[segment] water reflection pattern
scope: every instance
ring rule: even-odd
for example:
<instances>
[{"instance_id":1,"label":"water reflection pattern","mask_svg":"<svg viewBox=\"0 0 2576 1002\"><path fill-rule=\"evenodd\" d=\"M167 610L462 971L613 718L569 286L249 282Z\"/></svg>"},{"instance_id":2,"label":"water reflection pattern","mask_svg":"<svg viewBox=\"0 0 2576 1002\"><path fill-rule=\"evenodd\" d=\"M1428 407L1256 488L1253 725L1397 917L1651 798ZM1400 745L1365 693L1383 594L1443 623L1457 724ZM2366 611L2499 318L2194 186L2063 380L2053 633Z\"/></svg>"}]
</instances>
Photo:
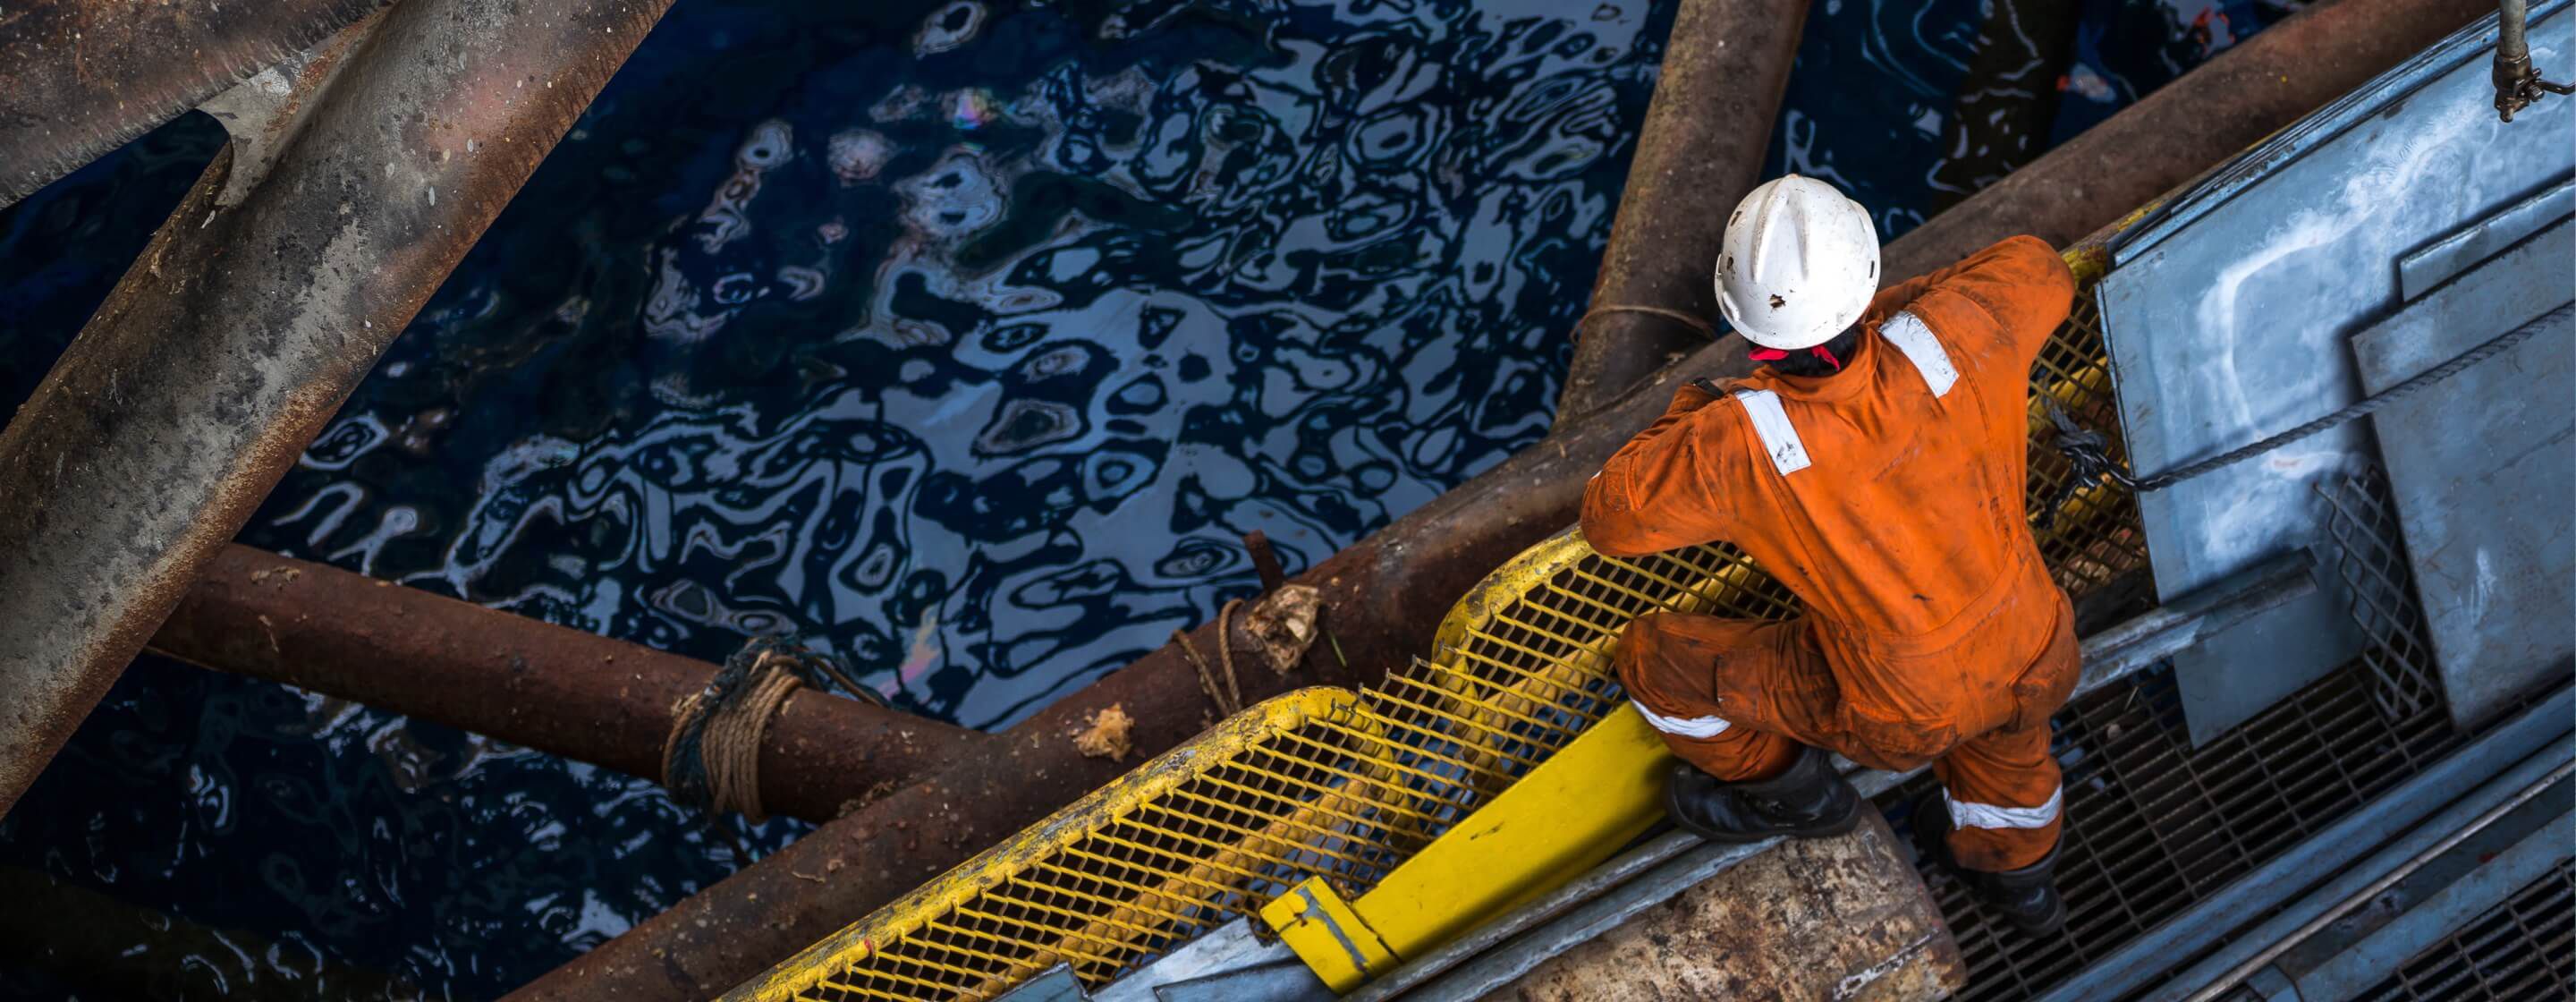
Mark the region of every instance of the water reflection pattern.
<instances>
[{"instance_id":1,"label":"water reflection pattern","mask_svg":"<svg viewBox=\"0 0 2576 1002\"><path fill-rule=\"evenodd\" d=\"M1138 655L1254 583L1239 535L1263 529L1293 573L1543 433L1572 320L1612 212L1628 133L1651 86L1645 3L1435 12L1291 6L1250 22L1186 4L1132 5L1097 16L960 1L932 9L907 40L919 68L878 91L836 93L741 129L722 173L642 251L643 283L593 276L545 290L499 269L461 272L264 512L257 535L279 546L531 615L713 657L754 633L795 630L848 657L887 693L930 714L996 727ZM515 435L493 430L472 480L420 491L402 468L459 461L454 427L509 400L498 384L574 386L616 415L585 430ZM515 364L465 392L435 390L506 353ZM574 146L608 144L615 110ZM829 67L798 89L833 88Z\"/></svg>"}]
</instances>

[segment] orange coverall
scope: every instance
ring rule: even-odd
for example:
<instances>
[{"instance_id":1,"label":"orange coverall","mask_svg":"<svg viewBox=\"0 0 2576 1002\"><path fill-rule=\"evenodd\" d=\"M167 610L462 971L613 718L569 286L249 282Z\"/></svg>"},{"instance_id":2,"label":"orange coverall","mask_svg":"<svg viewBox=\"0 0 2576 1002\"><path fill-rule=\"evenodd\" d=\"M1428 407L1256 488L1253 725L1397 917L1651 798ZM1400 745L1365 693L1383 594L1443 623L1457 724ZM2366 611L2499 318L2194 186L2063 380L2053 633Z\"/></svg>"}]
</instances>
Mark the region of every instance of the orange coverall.
<instances>
[{"instance_id":1,"label":"orange coverall","mask_svg":"<svg viewBox=\"0 0 2576 1002\"><path fill-rule=\"evenodd\" d=\"M2028 374L2039 348L2068 314L2075 282L2058 253L2027 235L2005 240L1950 268L1880 291L1861 321L1868 330L1843 372L1804 379L1765 369L1731 384L1724 399L1695 386L1680 388L1664 416L1624 446L1586 489L1581 529L1597 552L1630 557L1723 539L1744 549L1804 602L1805 614L1786 623L1663 612L1639 618L1625 631L1613 658L1626 689L1677 755L1723 780L1765 779L1785 769L1803 742L1880 769L1907 769L1932 760L1954 821L1950 847L1962 866L1996 872L2035 864L2054 847L2060 827L2060 771L2049 752L2049 717L2070 695L2080 672L2070 604L2045 569L2024 516Z\"/></svg>"}]
</instances>

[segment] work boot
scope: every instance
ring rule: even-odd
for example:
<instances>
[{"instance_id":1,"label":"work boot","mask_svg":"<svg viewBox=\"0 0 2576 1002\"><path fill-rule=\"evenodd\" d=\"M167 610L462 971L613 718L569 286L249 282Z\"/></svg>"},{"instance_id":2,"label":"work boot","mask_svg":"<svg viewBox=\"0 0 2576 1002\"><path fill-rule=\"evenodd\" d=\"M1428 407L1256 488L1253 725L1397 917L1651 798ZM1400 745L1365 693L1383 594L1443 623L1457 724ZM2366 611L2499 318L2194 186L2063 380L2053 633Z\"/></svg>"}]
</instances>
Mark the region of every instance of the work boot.
<instances>
[{"instance_id":1,"label":"work boot","mask_svg":"<svg viewBox=\"0 0 2576 1002\"><path fill-rule=\"evenodd\" d=\"M1674 762L1668 773L1665 796L1668 814L1677 825L1713 841L1738 843L1758 841L1772 836L1823 837L1850 833L1859 822L1860 800L1854 788L1833 770L1829 756L1817 749L1804 746L1786 772L1769 780L1726 783L1685 762Z\"/></svg>"},{"instance_id":2,"label":"work boot","mask_svg":"<svg viewBox=\"0 0 2576 1002\"><path fill-rule=\"evenodd\" d=\"M2040 861L2018 869L2000 872L1975 870L1960 866L1946 839L1952 830L1947 805L1937 793L1914 804L1912 829L1918 852L1937 861L1958 877L1985 906L2028 936L2039 939L2062 934L2068 911L2054 884L2053 873L2058 857L2058 846L2053 846Z\"/></svg>"}]
</instances>

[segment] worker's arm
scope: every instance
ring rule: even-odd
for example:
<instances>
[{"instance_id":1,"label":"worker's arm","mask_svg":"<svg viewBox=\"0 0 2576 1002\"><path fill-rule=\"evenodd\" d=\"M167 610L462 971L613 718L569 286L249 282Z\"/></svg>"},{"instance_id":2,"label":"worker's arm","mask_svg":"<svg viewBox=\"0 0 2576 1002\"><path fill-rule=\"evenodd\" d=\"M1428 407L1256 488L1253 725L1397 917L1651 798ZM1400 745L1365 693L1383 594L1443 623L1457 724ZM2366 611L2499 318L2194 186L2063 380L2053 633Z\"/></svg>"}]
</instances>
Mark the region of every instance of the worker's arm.
<instances>
[{"instance_id":1,"label":"worker's arm","mask_svg":"<svg viewBox=\"0 0 2576 1002\"><path fill-rule=\"evenodd\" d=\"M2025 374L2047 340L2066 320L2076 288L2075 278L2056 249L2037 237L2025 235L2009 238L1971 256L1936 286L1960 294L1992 319L2002 343L1996 347L2012 360L2007 371L2017 378Z\"/></svg>"},{"instance_id":2,"label":"worker's arm","mask_svg":"<svg viewBox=\"0 0 2576 1002\"><path fill-rule=\"evenodd\" d=\"M1581 529L1595 551L1614 557L1642 556L1722 538L1727 513L1705 472L1726 459L1726 448L1739 448L1740 434L1724 424L1741 418L1741 407L1710 406L1720 398L1704 381L1679 388L1664 415L1622 447L1587 486L1581 510Z\"/></svg>"},{"instance_id":3,"label":"worker's arm","mask_svg":"<svg viewBox=\"0 0 2576 1002\"><path fill-rule=\"evenodd\" d=\"M1994 321L2015 363L2013 371L2025 371L2047 339L2062 324L2071 305L2075 288L2074 277L2055 248L2033 235L2011 237L1979 251L1949 267L1890 286L1875 296L1865 318L1878 322L1907 306L1933 288L1955 291L1973 303Z\"/></svg>"}]
</instances>

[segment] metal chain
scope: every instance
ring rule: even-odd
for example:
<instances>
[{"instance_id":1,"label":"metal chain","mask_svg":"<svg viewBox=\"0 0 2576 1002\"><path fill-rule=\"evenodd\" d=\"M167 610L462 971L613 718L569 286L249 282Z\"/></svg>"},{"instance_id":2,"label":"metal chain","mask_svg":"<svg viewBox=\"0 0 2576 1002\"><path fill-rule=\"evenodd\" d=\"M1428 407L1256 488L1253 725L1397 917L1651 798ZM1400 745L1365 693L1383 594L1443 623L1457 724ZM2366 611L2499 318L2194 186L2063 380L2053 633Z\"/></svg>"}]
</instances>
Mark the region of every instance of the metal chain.
<instances>
[{"instance_id":1,"label":"metal chain","mask_svg":"<svg viewBox=\"0 0 2576 1002\"><path fill-rule=\"evenodd\" d=\"M2155 492L2299 441L2373 413L2489 359L2555 325L2565 323L2576 310L2576 304L2563 305L2448 362L2425 371L2381 393L2252 444L2148 478L2136 478L2108 455L2105 436L2078 425L2053 399L2044 397L2052 423L2057 427L2056 448L2073 465L2074 475L2042 515L2044 529L2060 505L2077 490L2107 477L2141 494Z\"/></svg>"}]
</instances>

